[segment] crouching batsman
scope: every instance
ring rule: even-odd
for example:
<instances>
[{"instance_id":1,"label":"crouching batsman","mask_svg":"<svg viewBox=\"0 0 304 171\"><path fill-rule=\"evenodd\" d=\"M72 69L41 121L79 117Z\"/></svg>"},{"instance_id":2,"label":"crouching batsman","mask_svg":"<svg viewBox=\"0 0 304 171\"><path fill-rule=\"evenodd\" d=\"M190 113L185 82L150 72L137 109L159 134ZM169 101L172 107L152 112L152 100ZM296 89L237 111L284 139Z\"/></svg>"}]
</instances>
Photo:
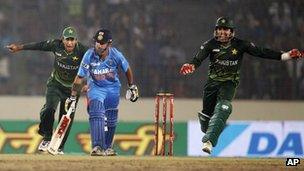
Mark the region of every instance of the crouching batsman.
<instances>
[{"instance_id":1,"label":"crouching batsman","mask_svg":"<svg viewBox=\"0 0 304 171\"><path fill-rule=\"evenodd\" d=\"M117 155L115 151L112 147L112 143L118 118L118 108L120 96L120 92L121 84L118 75L118 69L120 68L125 72L129 87L127 94L129 101L135 102L139 96L137 86L133 84L133 74L128 62L121 52L112 46L112 35L110 31L106 29L101 29L96 32L93 38L95 42L94 48L89 49L85 54L81 63L76 77L75 78L72 88L71 96L66 101L66 107L68 107L76 98L82 87L82 83L86 78L88 86L87 97L88 95L88 109L90 128L91 139L92 147L91 156L110 156Z\"/></svg>"},{"instance_id":2,"label":"crouching batsman","mask_svg":"<svg viewBox=\"0 0 304 171\"><path fill-rule=\"evenodd\" d=\"M204 87L203 96L203 109L198 114L199 121L201 126L201 131L205 133L204 137L202 139L203 145L202 150L205 152L210 154L212 150L217 144L218 139L224 128L227 120L232 111L232 107L231 102L234 97L240 78L240 71L243 55L245 53L258 57L276 60L285 60L303 58L303 56L298 49L293 49L287 52L280 52L257 46L253 43L239 39L234 37L235 31L235 27L232 21L226 17L219 17L216 22L214 34L214 38L211 39L202 44L200 48L190 63L184 63L180 70L181 74L185 75L193 73L201 64L201 62L208 57L210 61L207 81Z\"/></svg>"}]
</instances>

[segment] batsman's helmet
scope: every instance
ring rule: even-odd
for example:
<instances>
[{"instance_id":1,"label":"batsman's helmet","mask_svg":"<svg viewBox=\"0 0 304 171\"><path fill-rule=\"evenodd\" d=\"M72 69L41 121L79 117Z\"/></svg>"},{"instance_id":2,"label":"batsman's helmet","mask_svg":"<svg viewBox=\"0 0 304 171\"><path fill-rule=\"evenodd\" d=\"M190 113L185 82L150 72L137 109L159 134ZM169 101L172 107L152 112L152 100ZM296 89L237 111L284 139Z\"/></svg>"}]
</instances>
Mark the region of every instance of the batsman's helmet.
<instances>
[{"instance_id":1,"label":"batsman's helmet","mask_svg":"<svg viewBox=\"0 0 304 171\"><path fill-rule=\"evenodd\" d=\"M233 21L231 20L227 17L219 17L216 22L215 28L219 27L223 27L232 29L232 31L235 27Z\"/></svg>"},{"instance_id":2,"label":"batsman's helmet","mask_svg":"<svg viewBox=\"0 0 304 171\"><path fill-rule=\"evenodd\" d=\"M98 30L95 34L93 38L94 40L95 41L101 44L110 43L112 42L112 35L111 31L110 31L106 29L102 28L103 29Z\"/></svg>"}]
</instances>

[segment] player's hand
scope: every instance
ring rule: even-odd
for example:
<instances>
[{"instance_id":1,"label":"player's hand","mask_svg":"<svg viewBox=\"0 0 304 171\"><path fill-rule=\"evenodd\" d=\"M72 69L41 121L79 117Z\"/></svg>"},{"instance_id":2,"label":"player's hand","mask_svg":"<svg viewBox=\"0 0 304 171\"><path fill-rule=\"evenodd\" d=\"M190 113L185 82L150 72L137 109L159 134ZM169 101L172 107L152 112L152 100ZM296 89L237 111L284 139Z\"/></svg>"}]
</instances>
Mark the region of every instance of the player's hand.
<instances>
[{"instance_id":1,"label":"player's hand","mask_svg":"<svg viewBox=\"0 0 304 171\"><path fill-rule=\"evenodd\" d=\"M81 92L86 93L89 91L89 86L88 85L84 85L81 90Z\"/></svg>"},{"instance_id":2,"label":"player's hand","mask_svg":"<svg viewBox=\"0 0 304 171\"><path fill-rule=\"evenodd\" d=\"M7 45L6 48L8 48L10 52L15 53L13 52L17 52L21 50L22 50L22 45L14 44L9 44L11 45Z\"/></svg>"},{"instance_id":3,"label":"player's hand","mask_svg":"<svg viewBox=\"0 0 304 171\"><path fill-rule=\"evenodd\" d=\"M194 64L184 63L186 64L183 64L180 70L180 73L184 75L190 74L194 72L195 71L195 67Z\"/></svg>"},{"instance_id":4,"label":"player's hand","mask_svg":"<svg viewBox=\"0 0 304 171\"><path fill-rule=\"evenodd\" d=\"M69 108L73 102L76 102L76 98L77 100L76 96L72 96L68 98L67 98L65 102L65 111L67 112ZM73 107L75 107L74 105Z\"/></svg>"},{"instance_id":5,"label":"player's hand","mask_svg":"<svg viewBox=\"0 0 304 171\"><path fill-rule=\"evenodd\" d=\"M131 101L132 102L136 102L139 97L139 93L138 89L136 85L133 85L129 86L129 88L126 93L126 99Z\"/></svg>"}]
</instances>

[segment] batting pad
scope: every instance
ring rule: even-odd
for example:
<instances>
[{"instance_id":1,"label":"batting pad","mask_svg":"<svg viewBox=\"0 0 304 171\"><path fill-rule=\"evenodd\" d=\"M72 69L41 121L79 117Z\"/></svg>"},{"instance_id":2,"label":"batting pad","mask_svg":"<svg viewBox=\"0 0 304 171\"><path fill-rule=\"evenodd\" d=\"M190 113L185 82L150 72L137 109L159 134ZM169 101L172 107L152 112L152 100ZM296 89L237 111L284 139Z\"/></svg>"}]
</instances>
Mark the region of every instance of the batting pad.
<instances>
[{"instance_id":1,"label":"batting pad","mask_svg":"<svg viewBox=\"0 0 304 171\"><path fill-rule=\"evenodd\" d=\"M92 144L92 148L96 147L94 146L99 146L104 149L105 149L105 133L104 129L105 125L105 120L104 107L102 101L92 100L89 105L89 112L90 118L89 116L90 128L91 138Z\"/></svg>"},{"instance_id":2,"label":"batting pad","mask_svg":"<svg viewBox=\"0 0 304 171\"><path fill-rule=\"evenodd\" d=\"M116 128L118 115L118 109L108 109L105 114L107 118L107 123L108 131L106 131L105 135L106 139L105 140L106 148L112 148L112 144Z\"/></svg>"}]
</instances>

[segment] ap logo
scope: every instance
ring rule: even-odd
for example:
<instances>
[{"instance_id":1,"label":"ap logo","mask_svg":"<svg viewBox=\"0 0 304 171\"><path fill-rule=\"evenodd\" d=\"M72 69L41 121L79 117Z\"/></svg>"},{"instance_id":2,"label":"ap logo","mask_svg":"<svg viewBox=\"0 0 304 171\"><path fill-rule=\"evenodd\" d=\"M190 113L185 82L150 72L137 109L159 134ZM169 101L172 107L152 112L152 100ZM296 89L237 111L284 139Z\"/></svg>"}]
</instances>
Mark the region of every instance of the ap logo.
<instances>
[{"instance_id":1,"label":"ap logo","mask_svg":"<svg viewBox=\"0 0 304 171\"><path fill-rule=\"evenodd\" d=\"M298 166L296 165L300 164L300 158L287 158L286 161L286 166Z\"/></svg>"}]
</instances>

